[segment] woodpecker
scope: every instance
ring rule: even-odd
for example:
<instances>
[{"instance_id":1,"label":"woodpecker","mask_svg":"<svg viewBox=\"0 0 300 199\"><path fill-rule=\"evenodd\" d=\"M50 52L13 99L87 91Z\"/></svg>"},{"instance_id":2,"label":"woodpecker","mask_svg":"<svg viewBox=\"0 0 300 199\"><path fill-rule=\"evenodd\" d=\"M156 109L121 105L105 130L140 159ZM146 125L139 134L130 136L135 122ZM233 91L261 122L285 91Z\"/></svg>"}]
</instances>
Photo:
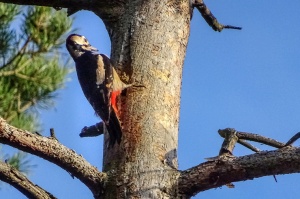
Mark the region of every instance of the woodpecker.
<instances>
[{"instance_id":1,"label":"woodpecker","mask_svg":"<svg viewBox=\"0 0 300 199\"><path fill-rule=\"evenodd\" d=\"M97 49L89 44L88 40L84 36L76 34L71 34L66 41L66 47L74 61L76 65L77 76L82 89L85 96L95 111L97 115L101 117L110 136L110 146L114 145L116 141L120 143L122 135L122 129L120 124L116 101L117 96L122 92L122 90L130 86L121 81L120 78L112 65L110 60L105 54L99 54Z\"/></svg>"}]
</instances>

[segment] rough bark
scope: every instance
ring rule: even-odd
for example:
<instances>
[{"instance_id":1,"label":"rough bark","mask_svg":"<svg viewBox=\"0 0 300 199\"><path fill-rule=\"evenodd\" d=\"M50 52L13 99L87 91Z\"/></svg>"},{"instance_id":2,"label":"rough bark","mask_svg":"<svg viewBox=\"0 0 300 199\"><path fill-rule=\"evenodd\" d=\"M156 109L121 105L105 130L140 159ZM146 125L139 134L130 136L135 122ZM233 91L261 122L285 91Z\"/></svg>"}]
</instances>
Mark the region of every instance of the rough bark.
<instances>
[{"instance_id":1,"label":"rough bark","mask_svg":"<svg viewBox=\"0 0 300 199\"><path fill-rule=\"evenodd\" d=\"M176 194L166 196L173 198L189 198L200 192L213 188L219 187L227 184L233 182L249 180L268 175L274 175L296 173L300 173L300 148L288 146L274 151L265 151L246 156L238 157L228 156L228 155L211 158L206 162L192 168L182 171L178 171L174 169L167 171L156 170L150 173L152 176L157 175L166 177L163 172L172 173L174 178L169 178L171 184L173 182L171 190L166 187L160 187L167 194L174 192ZM91 189L95 198L104 198L99 192L106 192L110 190L114 191L114 186L122 186L130 188L132 180L123 173L121 178L116 174L117 172L112 169L107 172L110 178L107 182L106 173L99 173L94 167L87 166L83 170L84 161L77 163L66 161L73 159L76 161L76 157L70 153L63 151L63 155L58 155L55 161L61 163L57 164L68 172L77 177ZM60 146L58 142L52 138L41 137L10 126L3 120L0 123L0 143L6 143L19 149L30 152L43 158L48 160L57 153L53 153L52 149L58 149L53 144ZM31 194L30 198L39 197L40 194L46 196L53 197L46 191L44 195L43 190L29 181L16 171L11 169L8 165L1 163L0 168L0 179L11 184L27 196ZM125 186L122 181L112 180L112 175L119 179L128 179L129 185ZM75 171L88 173L88 175L79 176ZM128 198L128 195L118 195L118 197ZM113 196L108 194L109 197L116 198L117 196ZM71 164L68 166L61 166L66 164ZM40 139L45 140L42 144ZM145 173L138 173L142 176ZM27 141L32 139L32 143ZM89 176L94 176L94 178L89 178ZM104 184L99 184L100 180ZM159 187L149 187L154 189ZM151 198L152 194L147 196ZM131 177L135 176L127 174ZM86 181L91 183L86 184ZM132 190L126 190L129 192Z\"/></svg>"},{"instance_id":2,"label":"rough bark","mask_svg":"<svg viewBox=\"0 0 300 199\"><path fill-rule=\"evenodd\" d=\"M98 171L97 168L91 165L81 156L77 154L73 150L69 149L61 144L54 138L50 137L50 138L45 137L22 130L9 125L4 119L0 117L0 142L11 146L24 151L41 157L59 166L69 172L72 176L77 178L81 181L92 191L95 196L99 196L103 188L103 184L106 178L106 174Z\"/></svg>"},{"instance_id":3,"label":"rough bark","mask_svg":"<svg viewBox=\"0 0 300 199\"><path fill-rule=\"evenodd\" d=\"M21 192L27 197L33 199L57 199L53 195L44 190L40 187L39 186L34 184L26 178L26 176L21 173L16 169L6 163L0 162L0 179L3 181L8 183L13 186Z\"/></svg>"},{"instance_id":4,"label":"rough bark","mask_svg":"<svg viewBox=\"0 0 300 199\"><path fill-rule=\"evenodd\" d=\"M193 196L200 192L213 188L216 188L232 182L250 180L264 176L273 175L295 173L299 173L300 169L300 148L292 147L285 147L278 150L260 152L250 155L239 157L228 156L215 158L214 160L206 162L192 168L182 171L178 181L179 193L184 193L189 196Z\"/></svg>"},{"instance_id":5,"label":"rough bark","mask_svg":"<svg viewBox=\"0 0 300 199\"><path fill-rule=\"evenodd\" d=\"M189 1L158 1L133 1L127 3L121 17L112 24L104 20L111 37L112 45L112 60L130 79L133 84L142 85L141 88L132 88L127 90L126 96L122 98L121 118L124 129L124 136L120 146L112 150L107 148L104 152L104 167L105 171L113 170L117 171L112 177L111 188L105 192L105 198L111 198L115 196L119 198L177 198L176 180L179 174L177 170L177 152L179 113L181 81L182 68L189 34L190 10ZM121 186L114 186L117 182Z\"/></svg>"},{"instance_id":6,"label":"rough bark","mask_svg":"<svg viewBox=\"0 0 300 199\"><path fill-rule=\"evenodd\" d=\"M189 0L157 0L149 1L137 0L127 1L117 0L109 1L105 0L91 1L64 0L60 1L14 0L0 0L3 2L68 8L70 14L82 9L91 10L103 20L110 35L112 48L111 59L119 71L123 80L140 86L129 88L121 97L119 105L124 130L121 144L109 149L105 147L103 167L105 173L97 173L98 177L89 174L81 179L93 192L95 198L188 198L202 191L224 185L231 182L251 179L267 175L291 173L300 171L299 148L286 147L277 151L263 152L238 158L225 156L216 158L185 171L177 171L177 147L181 81L182 70L189 33L191 5ZM66 164L72 165L57 164L73 174L88 169L82 167L78 158L71 150L64 149L64 155L51 152L61 149L57 141L36 136L19 130L0 128L0 141L20 149L27 151L56 163L61 162L61 158L69 160ZM108 139L105 134L105 143ZM94 169L90 166L90 171Z\"/></svg>"}]
</instances>

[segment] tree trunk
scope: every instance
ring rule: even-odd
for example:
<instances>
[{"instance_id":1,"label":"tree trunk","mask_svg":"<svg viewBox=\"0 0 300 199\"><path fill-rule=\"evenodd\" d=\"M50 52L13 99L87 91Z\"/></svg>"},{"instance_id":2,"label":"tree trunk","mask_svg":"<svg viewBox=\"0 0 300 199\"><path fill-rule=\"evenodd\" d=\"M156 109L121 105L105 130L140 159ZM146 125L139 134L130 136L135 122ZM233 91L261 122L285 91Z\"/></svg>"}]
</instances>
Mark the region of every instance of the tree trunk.
<instances>
[{"instance_id":1,"label":"tree trunk","mask_svg":"<svg viewBox=\"0 0 300 199\"><path fill-rule=\"evenodd\" d=\"M143 1L129 1L116 16L109 16L98 13L104 21L111 37L112 47L112 61L120 70L123 79L134 84L120 99L121 120L123 125L123 136L121 144L111 148L105 147L103 169L110 174L106 189L101 197L108 198L180 198L177 194L177 179L179 175L177 159L178 131L182 69L189 35L190 13L189 0L163 0Z\"/></svg>"},{"instance_id":2,"label":"tree trunk","mask_svg":"<svg viewBox=\"0 0 300 199\"><path fill-rule=\"evenodd\" d=\"M232 186L232 182L244 181L267 175L274 175L300 172L300 148L289 146L300 137L300 132L292 137L286 144L254 134L229 129L219 130L220 135L225 138L219 156L210 158L205 162L181 172L177 171L177 150L180 98L182 69L189 33L190 16L191 8L189 0L154 0L150 1L136 0L127 1L121 0L101 0L79 1L72 0L50 1L16 0L0 0L11 3L47 6L68 8L69 15L81 9L93 11L103 20L110 36L112 47L111 58L114 65L125 82L134 84L123 93L119 100L120 119L123 125L123 136L120 144L108 149L108 135L104 136L105 141L103 167L104 172L99 171L74 151L64 146L52 136L48 138L13 127L0 117L0 143L6 144L41 157L59 166L84 183L91 191L95 198L153 198L157 199L164 198L181 199L188 198L200 192L225 185ZM227 28L239 29L237 27L220 25L201 0L197 0L192 4L198 8L205 19L211 18L211 26L217 25L220 29L212 28L218 31ZM12 176L6 172L10 167L4 164L0 172L0 178L23 191L24 187L21 180L18 185L13 178L22 176L18 173ZM251 155L236 157L232 155L233 145L237 142L241 143L257 153ZM280 148L274 151L260 152L253 146L248 144L245 140L257 142ZM26 193L32 196L42 193L39 188L35 189L27 188ZM52 198L51 194L44 192L45 197ZM103 133L97 127L93 127L99 134ZM22 177L30 184L29 180Z\"/></svg>"}]
</instances>

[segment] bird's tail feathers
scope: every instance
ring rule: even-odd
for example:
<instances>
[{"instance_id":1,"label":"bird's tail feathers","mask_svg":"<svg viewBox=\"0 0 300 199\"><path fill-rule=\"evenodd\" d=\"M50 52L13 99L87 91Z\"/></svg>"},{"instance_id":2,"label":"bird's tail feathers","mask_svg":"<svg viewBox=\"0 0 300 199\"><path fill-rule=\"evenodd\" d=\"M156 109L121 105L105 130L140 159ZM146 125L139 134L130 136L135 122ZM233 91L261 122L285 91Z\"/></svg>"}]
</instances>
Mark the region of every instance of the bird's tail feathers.
<instances>
[{"instance_id":1,"label":"bird's tail feathers","mask_svg":"<svg viewBox=\"0 0 300 199\"><path fill-rule=\"evenodd\" d=\"M118 144L120 144L122 136L122 129L121 124L117 116L113 110L112 109L110 116L108 124L106 124L107 129L110 137L109 140L109 146L113 147L115 143L118 142Z\"/></svg>"}]
</instances>

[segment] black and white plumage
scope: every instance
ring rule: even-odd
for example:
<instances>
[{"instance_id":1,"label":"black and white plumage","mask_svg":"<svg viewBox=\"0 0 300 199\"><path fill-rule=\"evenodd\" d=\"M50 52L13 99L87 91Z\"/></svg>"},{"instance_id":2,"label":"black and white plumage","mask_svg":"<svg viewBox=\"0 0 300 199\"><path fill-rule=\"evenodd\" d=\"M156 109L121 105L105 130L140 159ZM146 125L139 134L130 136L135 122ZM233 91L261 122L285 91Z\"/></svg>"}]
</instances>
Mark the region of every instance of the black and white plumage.
<instances>
[{"instance_id":1,"label":"black and white plumage","mask_svg":"<svg viewBox=\"0 0 300 199\"><path fill-rule=\"evenodd\" d=\"M100 116L103 121L110 136L110 145L114 145L116 141L120 143L122 135L122 130L118 115L116 103L116 98L121 92L121 91L129 86L121 81L118 75L113 67L109 58L102 54L97 54L97 49L90 45L85 37L77 34L71 34L66 41L66 46L76 65L77 76L84 94L92 106L98 116Z\"/></svg>"}]
</instances>

